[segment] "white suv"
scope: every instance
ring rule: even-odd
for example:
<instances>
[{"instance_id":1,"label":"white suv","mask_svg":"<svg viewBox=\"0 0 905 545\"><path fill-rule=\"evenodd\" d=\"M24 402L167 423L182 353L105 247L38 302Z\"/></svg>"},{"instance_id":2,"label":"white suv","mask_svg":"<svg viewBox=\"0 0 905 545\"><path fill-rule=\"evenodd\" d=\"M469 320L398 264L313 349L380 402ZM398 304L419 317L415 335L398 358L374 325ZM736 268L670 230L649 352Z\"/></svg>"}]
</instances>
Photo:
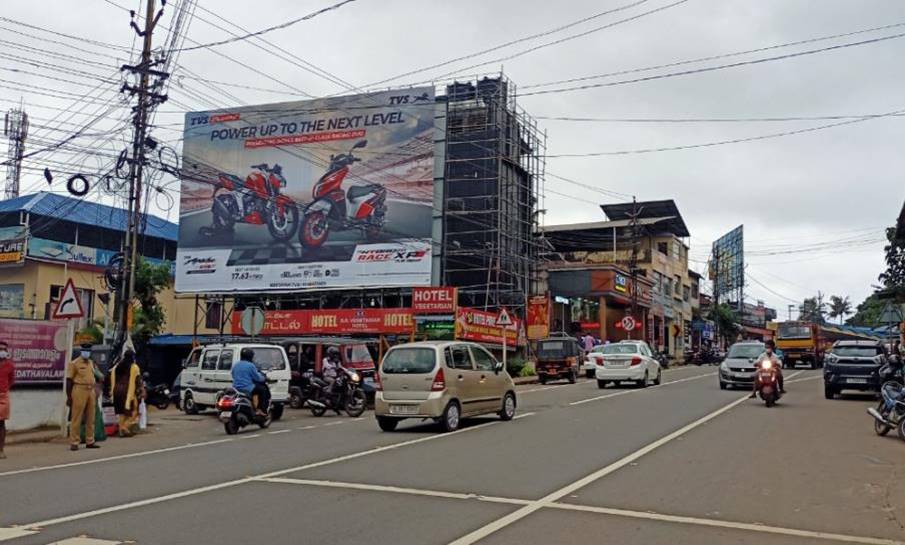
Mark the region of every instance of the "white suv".
<instances>
[{"instance_id":1,"label":"white suv","mask_svg":"<svg viewBox=\"0 0 905 545\"><path fill-rule=\"evenodd\" d=\"M270 379L277 382L270 384L272 401L274 405L273 419L277 420L282 416L284 404L289 401L289 382L291 378L291 372L285 350L281 346L268 344L234 343L214 344L194 349L186 361L181 377L181 399L183 410L189 414L194 414L209 407L213 407L221 393L232 385L231 369L233 364L239 361L242 348L250 348L255 352L254 365Z\"/></svg>"}]
</instances>

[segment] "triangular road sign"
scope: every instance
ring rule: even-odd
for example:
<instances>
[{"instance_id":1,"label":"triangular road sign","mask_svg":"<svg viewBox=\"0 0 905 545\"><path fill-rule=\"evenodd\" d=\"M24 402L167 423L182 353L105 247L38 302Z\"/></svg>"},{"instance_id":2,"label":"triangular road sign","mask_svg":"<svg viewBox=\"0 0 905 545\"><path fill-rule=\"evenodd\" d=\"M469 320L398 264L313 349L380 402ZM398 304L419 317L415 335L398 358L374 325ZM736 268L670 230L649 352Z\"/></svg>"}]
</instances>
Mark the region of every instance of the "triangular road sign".
<instances>
[{"instance_id":1,"label":"triangular road sign","mask_svg":"<svg viewBox=\"0 0 905 545\"><path fill-rule=\"evenodd\" d=\"M499 326L508 326L514 324L510 316L506 310L502 309L497 319L496 324Z\"/></svg>"},{"instance_id":2,"label":"triangular road sign","mask_svg":"<svg viewBox=\"0 0 905 545\"><path fill-rule=\"evenodd\" d=\"M80 318L84 316L84 311L73 283L72 279L69 279L52 314L51 318L56 320L61 319Z\"/></svg>"}]
</instances>

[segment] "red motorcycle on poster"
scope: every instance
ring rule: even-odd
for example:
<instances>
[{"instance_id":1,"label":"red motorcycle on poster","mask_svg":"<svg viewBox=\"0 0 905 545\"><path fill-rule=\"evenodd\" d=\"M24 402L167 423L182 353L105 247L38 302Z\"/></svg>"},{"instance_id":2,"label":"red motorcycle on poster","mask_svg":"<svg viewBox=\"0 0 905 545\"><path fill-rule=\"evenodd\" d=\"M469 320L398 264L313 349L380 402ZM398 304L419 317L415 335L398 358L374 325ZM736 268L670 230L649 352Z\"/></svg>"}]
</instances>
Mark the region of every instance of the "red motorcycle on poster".
<instances>
[{"instance_id":1,"label":"red motorcycle on poster","mask_svg":"<svg viewBox=\"0 0 905 545\"><path fill-rule=\"evenodd\" d=\"M352 153L356 149L364 148L367 144L367 140L360 140L346 153L331 155L330 164L326 172L315 185L312 191L313 200L305 209L299 231L299 240L304 248L315 249L323 245L327 240L331 227L340 230L360 229L368 242L376 242L382 231L385 223L386 207L386 188L379 184L357 185L349 187L348 192L342 189L342 183L348 174L351 164L362 161Z\"/></svg>"},{"instance_id":2,"label":"red motorcycle on poster","mask_svg":"<svg viewBox=\"0 0 905 545\"><path fill-rule=\"evenodd\" d=\"M282 173L282 167L276 163L271 169L267 163L250 166L254 170L244 180L232 174L220 173L213 197L212 209L213 225L202 229L210 230L210 234L232 232L236 223L242 223L254 225L267 225L270 235L279 242L286 242L294 236L299 222L299 208L291 198L281 193L281 189L286 187L287 182Z\"/></svg>"}]
</instances>

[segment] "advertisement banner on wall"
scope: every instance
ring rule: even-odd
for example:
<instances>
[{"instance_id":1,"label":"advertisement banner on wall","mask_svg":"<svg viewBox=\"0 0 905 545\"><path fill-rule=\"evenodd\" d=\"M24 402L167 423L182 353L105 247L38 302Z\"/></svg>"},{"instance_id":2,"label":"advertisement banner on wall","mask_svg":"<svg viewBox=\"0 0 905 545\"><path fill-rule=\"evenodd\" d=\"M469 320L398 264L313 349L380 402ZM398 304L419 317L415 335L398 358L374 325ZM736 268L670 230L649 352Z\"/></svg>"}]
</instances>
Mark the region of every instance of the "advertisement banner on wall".
<instances>
[{"instance_id":1,"label":"advertisement banner on wall","mask_svg":"<svg viewBox=\"0 0 905 545\"><path fill-rule=\"evenodd\" d=\"M24 284L6 284L0 285L0 318L20 318L24 317Z\"/></svg>"},{"instance_id":2,"label":"advertisement banner on wall","mask_svg":"<svg viewBox=\"0 0 905 545\"><path fill-rule=\"evenodd\" d=\"M307 310L264 311L264 326L259 335L266 336L326 335L372 334L409 334L413 332L415 323L411 308L388 309L366 308L358 309ZM245 335L241 325L242 312L233 312L232 317L232 334Z\"/></svg>"},{"instance_id":3,"label":"advertisement banner on wall","mask_svg":"<svg viewBox=\"0 0 905 545\"><path fill-rule=\"evenodd\" d=\"M62 382L67 352L66 348L68 328L65 322L7 319L0 319L0 338L9 343L11 355L16 367L16 383L21 384Z\"/></svg>"},{"instance_id":4,"label":"advertisement banner on wall","mask_svg":"<svg viewBox=\"0 0 905 545\"><path fill-rule=\"evenodd\" d=\"M188 113L185 118L179 232L176 271L176 292L207 292L279 291L350 287L430 285L431 271L435 108L433 86L238 108L225 111Z\"/></svg>"},{"instance_id":5,"label":"advertisement banner on wall","mask_svg":"<svg viewBox=\"0 0 905 545\"><path fill-rule=\"evenodd\" d=\"M494 344L502 344L502 334L503 328L495 324L499 314L461 306L457 311L455 328L457 339ZM518 319L512 318L513 323L505 328L507 343L511 346L523 343L519 333L521 324Z\"/></svg>"},{"instance_id":6,"label":"advertisement banner on wall","mask_svg":"<svg viewBox=\"0 0 905 545\"><path fill-rule=\"evenodd\" d=\"M25 229L21 227L10 227L6 228L0 228L0 266L21 265L24 263L28 238Z\"/></svg>"},{"instance_id":7,"label":"advertisement banner on wall","mask_svg":"<svg viewBox=\"0 0 905 545\"><path fill-rule=\"evenodd\" d=\"M527 320L527 336L529 340L538 340L549 336L550 322L550 302L549 295L541 295L537 296L531 296L528 301L526 322Z\"/></svg>"}]
</instances>

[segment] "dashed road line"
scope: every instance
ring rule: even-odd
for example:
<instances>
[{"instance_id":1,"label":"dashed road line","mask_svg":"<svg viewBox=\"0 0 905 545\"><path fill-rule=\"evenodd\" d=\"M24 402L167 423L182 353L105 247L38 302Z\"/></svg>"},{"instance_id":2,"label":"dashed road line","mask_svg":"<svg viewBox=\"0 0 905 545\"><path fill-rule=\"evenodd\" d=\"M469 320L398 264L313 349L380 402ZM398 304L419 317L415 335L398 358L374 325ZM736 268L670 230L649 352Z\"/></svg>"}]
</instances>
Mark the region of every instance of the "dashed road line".
<instances>
[{"instance_id":1,"label":"dashed road line","mask_svg":"<svg viewBox=\"0 0 905 545\"><path fill-rule=\"evenodd\" d=\"M630 390L622 390L615 392L581 400L576 401L569 403L570 406L574 406L596 401L633 393L647 391L650 389L690 381L697 380L716 375L716 373L708 373L701 375L697 375L672 381L664 382L661 385L648 388L642 388Z\"/></svg>"}]
</instances>

